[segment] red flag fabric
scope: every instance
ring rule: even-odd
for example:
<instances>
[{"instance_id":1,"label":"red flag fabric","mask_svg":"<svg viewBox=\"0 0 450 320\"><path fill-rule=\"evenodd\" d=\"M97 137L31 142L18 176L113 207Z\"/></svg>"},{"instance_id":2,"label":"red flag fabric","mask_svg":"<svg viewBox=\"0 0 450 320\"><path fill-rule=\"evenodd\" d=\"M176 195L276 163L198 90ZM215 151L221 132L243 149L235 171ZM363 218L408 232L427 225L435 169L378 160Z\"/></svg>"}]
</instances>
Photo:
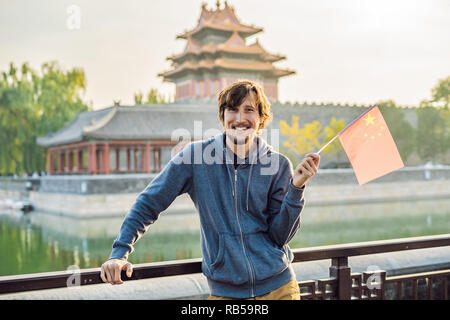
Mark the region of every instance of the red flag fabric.
<instances>
[{"instance_id":1,"label":"red flag fabric","mask_svg":"<svg viewBox=\"0 0 450 320\"><path fill-rule=\"evenodd\" d=\"M374 105L339 133L339 139L352 165L359 184L361 185L405 166L404 165L395 143L383 117L378 107Z\"/></svg>"}]
</instances>

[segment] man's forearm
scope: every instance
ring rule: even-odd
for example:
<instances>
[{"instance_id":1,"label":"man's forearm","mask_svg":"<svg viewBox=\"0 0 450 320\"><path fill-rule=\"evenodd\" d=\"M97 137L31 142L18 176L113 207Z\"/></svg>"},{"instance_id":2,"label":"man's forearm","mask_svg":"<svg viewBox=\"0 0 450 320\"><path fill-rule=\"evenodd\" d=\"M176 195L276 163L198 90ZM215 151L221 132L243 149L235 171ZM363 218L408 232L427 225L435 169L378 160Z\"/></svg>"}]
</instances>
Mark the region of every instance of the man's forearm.
<instances>
[{"instance_id":1,"label":"man's forearm","mask_svg":"<svg viewBox=\"0 0 450 320\"><path fill-rule=\"evenodd\" d=\"M300 216L304 206L304 201L303 194L305 187L297 188L290 183L289 188L280 208L279 213L275 214L270 223L269 234L274 242L278 244L280 247L288 243L294 236L300 226Z\"/></svg>"}]
</instances>

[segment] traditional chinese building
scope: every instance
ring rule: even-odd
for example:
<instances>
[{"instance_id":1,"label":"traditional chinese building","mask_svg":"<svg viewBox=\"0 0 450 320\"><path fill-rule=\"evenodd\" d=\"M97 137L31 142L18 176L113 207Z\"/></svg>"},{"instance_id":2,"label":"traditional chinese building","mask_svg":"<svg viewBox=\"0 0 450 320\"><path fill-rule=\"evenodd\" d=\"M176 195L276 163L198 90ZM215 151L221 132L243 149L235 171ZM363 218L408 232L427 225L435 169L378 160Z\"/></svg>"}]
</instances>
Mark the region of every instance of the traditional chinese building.
<instances>
[{"instance_id":1,"label":"traditional chinese building","mask_svg":"<svg viewBox=\"0 0 450 320\"><path fill-rule=\"evenodd\" d=\"M209 10L205 4L202 5L201 13L196 27L177 36L177 38L186 40L186 45L183 52L166 58L171 61L173 69L160 74L164 81L173 82L176 86L175 100L194 98L215 98L220 90L237 80L243 78L253 80L263 88L268 98L273 101L278 101L278 78L296 73L293 71L276 68L272 63L285 59L285 56L268 53L257 40L251 44L246 43L247 38L263 31L262 28L243 24L237 17L232 6L228 5L226 1L221 9L219 0L216 9Z\"/></svg>"},{"instance_id":2,"label":"traditional chinese building","mask_svg":"<svg viewBox=\"0 0 450 320\"><path fill-rule=\"evenodd\" d=\"M174 147L181 140L185 142L204 138L202 129L214 129L216 134L221 128L217 115L217 111L209 105L198 105L194 108L190 105L171 104L169 105L157 105L115 106L95 111L82 112L69 124L57 132L37 139L38 144L48 149L48 171L49 175L60 174L101 174L124 173L144 173L159 172L171 158L176 151Z\"/></svg>"}]
</instances>

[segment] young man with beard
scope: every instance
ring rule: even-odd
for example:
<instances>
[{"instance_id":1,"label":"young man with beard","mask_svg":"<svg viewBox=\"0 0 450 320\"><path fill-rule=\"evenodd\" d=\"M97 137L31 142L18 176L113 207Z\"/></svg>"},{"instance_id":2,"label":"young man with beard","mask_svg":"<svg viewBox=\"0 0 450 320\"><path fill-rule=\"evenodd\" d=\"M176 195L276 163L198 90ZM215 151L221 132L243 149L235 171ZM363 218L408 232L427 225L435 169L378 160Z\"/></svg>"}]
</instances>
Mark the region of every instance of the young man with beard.
<instances>
[{"instance_id":1,"label":"young man with beard","mask_svg":"<svg viewBox=\"0 0 450 320\"><path fill-rule=\"evenodd\" d=\"M300 215L304 206L304 188L309 179L316 174L319 166L320 156L314 153L308 154L294 170L289 160L272 149L259 135L271 118L270 105L261 88L250 80L237 81L222 91L218 99L219 117L225 132L208 140L191 143L175 156L163 170L138 197L124 221L118 237L114 242L110 259L102 265L101 274L103 281L115 284L124 283L120 278L121 270L127 270L127 276L131 276L132 266L126 259L133 250L133 245L179 194L188 193L193 201L199 214L201 226L202 270L207 279L211 292L209 299L300 299L299 289L292 266L293 255L288 245L300 226ZM194 158L199 149L208 160L196 163Z\"/></svg>"}]
</instances>

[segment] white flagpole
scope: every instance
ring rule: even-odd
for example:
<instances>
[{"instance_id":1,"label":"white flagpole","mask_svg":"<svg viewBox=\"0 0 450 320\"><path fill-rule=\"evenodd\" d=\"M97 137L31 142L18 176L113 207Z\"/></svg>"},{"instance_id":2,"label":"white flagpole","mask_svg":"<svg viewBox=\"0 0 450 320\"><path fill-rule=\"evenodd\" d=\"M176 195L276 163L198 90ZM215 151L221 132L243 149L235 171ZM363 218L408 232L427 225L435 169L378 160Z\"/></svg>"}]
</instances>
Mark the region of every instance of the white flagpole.
<instances>
[{"instance_id":1,"label":"white flagpole","mask_svg":"<svg viewBox=\"0 0 450 320\"><path fill-rule=\"evenodd\" d=\"M327 143L318 151L315 153L319 154L321 154L319 153L323 150L338 137L339 134L337 135L333 138Z\"/></svg>"}]
</instances>

